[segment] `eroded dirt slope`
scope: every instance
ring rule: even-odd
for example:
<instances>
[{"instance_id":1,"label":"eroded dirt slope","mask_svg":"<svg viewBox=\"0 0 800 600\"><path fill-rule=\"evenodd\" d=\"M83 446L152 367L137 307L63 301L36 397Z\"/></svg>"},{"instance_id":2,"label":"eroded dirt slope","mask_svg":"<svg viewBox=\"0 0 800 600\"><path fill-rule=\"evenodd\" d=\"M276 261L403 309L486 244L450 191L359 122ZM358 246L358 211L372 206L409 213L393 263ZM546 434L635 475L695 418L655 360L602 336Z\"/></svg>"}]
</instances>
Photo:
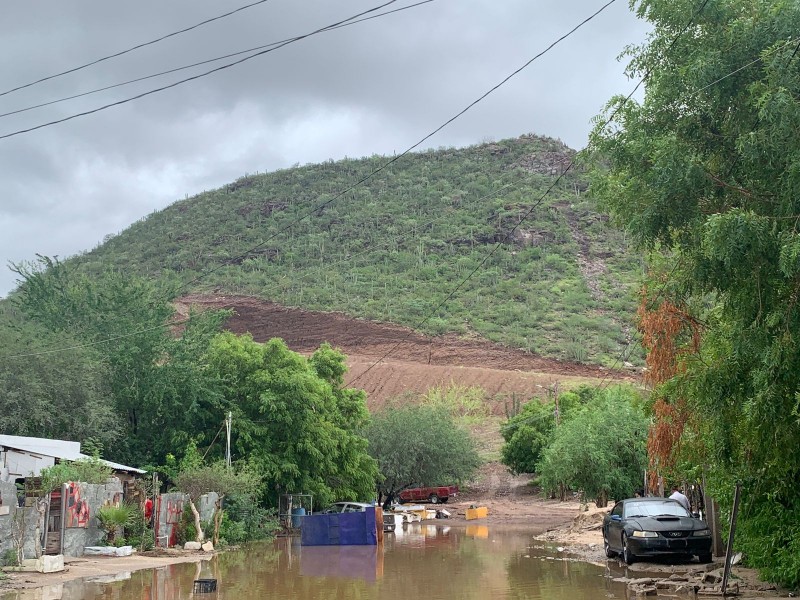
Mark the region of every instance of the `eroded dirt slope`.
<instances>
[{"instance_id":1,"label":"eroded dirt slope","mask_svg":"<svg viewBox=\"0 0 800 600\"><path fill-rule=\"evenodd\" d=\"M601 367L554 360L479 339L465 339L452 335L428 337L401 326L358 319L339 313L318 312L286 307L257 298L242 296L195 295L182 298L178 303L179 312L186 313L191 305L201 308L227 308L235 311L225 326L235 333L250 332L255 340L262 342L274 337L281 337L295 351L306 353L314 351L321 343L327 342L347 353L350 370L347 380L366 390L372 406L407 391L424 392L433 386L449 384L452 380L460 385L479 385L490 396L508 396L513 392L528 397L542 392L542 387L554 384L593 383L600 379L631 379L635 376L629 372L612 372ZM388 354L377 366L376 361Z\"/></svg>"}]
</instances>

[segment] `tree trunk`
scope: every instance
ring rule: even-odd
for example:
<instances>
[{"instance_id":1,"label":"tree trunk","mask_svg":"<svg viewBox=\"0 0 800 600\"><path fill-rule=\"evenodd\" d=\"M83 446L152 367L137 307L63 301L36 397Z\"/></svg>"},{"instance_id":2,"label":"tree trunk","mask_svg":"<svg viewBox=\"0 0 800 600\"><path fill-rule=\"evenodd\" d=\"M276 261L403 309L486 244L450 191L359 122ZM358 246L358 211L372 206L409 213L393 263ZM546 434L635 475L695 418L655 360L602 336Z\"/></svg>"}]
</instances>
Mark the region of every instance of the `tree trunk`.
<instances>
[{"instance_id":1,"label":"tree trunk","mask_svg":"<svg viewBox=\"0 0 800 600\"><path fill-rule=\"evenodd\" d=\"M194 522L196 530L196 542L204 542L205 536L201 525L200 514L194 503L193 499L189 498L189 505L194 517Z\"/></svg>"},{"instance_id":2,"label":"tree trunk","mask_svg":"<svg viewBox=\"0 0 800 600\"><path fill-rule=\"evenodd\" d=\"M48 492L44 497L37 500L37 510L38 514L35 532L35 557L39 558L43 555L43 550L41 541L42 537L42 530L46 530L45 514L50 501L50 495Z\"/></svg>"},{"instance_id":3,"label":"tree trunk","mask_svg":"<svg viewBox=\"0 0 800 600\"><path fill-rule=\"evenodd\" d=\"M213 542L215 548L219 545L219 533L223 516L222 500L224 496L220 495L215 503L215 510L213 518L214 525Z\"/></svg>"}]
</instances>

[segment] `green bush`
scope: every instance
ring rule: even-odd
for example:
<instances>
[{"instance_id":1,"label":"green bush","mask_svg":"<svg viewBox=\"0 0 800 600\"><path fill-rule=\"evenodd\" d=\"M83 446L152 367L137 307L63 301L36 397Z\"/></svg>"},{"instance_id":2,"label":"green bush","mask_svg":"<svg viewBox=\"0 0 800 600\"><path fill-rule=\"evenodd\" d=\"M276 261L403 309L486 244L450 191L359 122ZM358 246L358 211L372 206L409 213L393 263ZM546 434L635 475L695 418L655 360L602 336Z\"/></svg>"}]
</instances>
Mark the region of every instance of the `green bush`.
<instances>
[{"instance_id":1,"label":"green bush","mask_svg":"<svg viewBox=\"0 0 800 600\"><path fill-rule=\"evenodd\" d=\"M16 549L11 548L5 551L0 557L0 566L18 566L17 553Z\"/></svg>"},{"instance_id":2,"label":"green bush","mask_svg":"<svg viewBox=\"0 0 800 600\"><path fill-rule=\"evenodd\" d=\"M252 497L244 495L232 495L225 498L223 519L220 528L220 541L229 544L236 544L263 539L268 539L272 537L275 531L279 529L279 524L274 511L260 507Z\"/></svg>"},{"instance_id":3,"label":"green bush","mask_svg":"<svg viewBox=\"0 0 800 600\"><path fill-rule=\"evenodd\" d=\"M620 387L608 389L598 398L554 429L552 440L542 452L537 468L544 489L553 492L569 489L582 491L586 498L594 498L598 507L604 506L609 498L617 499L631 496L640 485L642 474L647 465L646 442L649 423L649 418L644 412L637 394L631 387Z\"/></svg>"}]
</instances>

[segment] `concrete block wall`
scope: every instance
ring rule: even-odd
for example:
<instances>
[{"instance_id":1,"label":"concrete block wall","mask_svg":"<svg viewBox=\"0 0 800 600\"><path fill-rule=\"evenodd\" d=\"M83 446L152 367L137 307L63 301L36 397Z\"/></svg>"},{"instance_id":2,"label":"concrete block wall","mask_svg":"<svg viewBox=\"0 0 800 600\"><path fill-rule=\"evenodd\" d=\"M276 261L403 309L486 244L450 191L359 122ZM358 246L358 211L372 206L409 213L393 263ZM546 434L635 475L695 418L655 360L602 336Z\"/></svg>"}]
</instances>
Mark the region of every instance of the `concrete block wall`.
<instances>
[{"instance_id":1,"label":"concrete block wall","mask_svg":"<svg viewBox=\"0 0 800 600\"><path fill-rule=\"evenodd\" d=\"M181 492L172 492L160 495L160 503L158 507L158 546L163 547L174 546L177 542L177 530L184 511L191 511L187 495ZM209 522L213 517L218 494L213 491L202 496L197 506L202 522Z\"/></svg>"},{"instance_id":2,"label":"concrete block wall","mask_svg":"<svg viewBox=\"0 0 800 600\"><path fill-rule=\"evenodd\" d=\"M101 545L105 533L96 517L97 512L101 507L122 500L123 487L119 479L114 479L105 485L80 483L80 489L81 499L89 504L89 518L88 527L65 527L64 532L62 553L68 556L83 556L85 546L92 546Z\"/></svg>"},{"instance_id":3,"label":"concrete block wall","mask_svg":"<svg viewBox=\"0 0 800 600\"><path fill-rule=\"evenodd\" d=\"M122 497L123 488L119 480L115 479L104 485L80 484L81 498L88 503L90 519L86 528L65 528L64 533L62 553L68 556L82 556L86 545L98 545L102 540L104 533L100 527L96 517L97 509ZM14 547L12 532L15 520L24 516L26 532L24 548L25 558L35 558L35 533L38 513L35 507L21 508L17 506L16 488L14 484L0 482L0 492L1 506L8 507L9 515L0 514L0 554Z\"/></svg>"},{"instance_id":4,"label":"concrete block wall","mask_svg":"<svg viewBox=\"0 0 800 600\"><path fill-rule=\"evenodd\" d=\"M16 488L14 482L0 482L0 507L4 507L0 512L0 534L0 554L15 548L13 533L15 526L15 521L24 520L25 530L24 558L33 558L35 554L35 533L38 513L35 507L22 508L18 507Z\"/></svg>"}]
</instances>

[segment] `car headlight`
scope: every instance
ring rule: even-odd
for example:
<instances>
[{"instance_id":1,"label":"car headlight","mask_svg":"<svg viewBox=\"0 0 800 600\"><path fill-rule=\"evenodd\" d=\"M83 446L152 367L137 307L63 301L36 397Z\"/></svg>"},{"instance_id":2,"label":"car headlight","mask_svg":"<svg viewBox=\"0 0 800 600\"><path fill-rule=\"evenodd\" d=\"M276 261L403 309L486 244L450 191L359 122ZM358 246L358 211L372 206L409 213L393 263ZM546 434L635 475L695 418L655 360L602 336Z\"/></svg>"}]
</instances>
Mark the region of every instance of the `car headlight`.
<instances>
[{"instance_id":1,"label":"car headlight","mask_svg":"<svg viewBox=\"0 0 800 600\"><path fill-rule=\"evenodd\" d=\"M657 533L653 531L635 531L632 533L632 537L643 538L652 538L659 537Z\"/></svg>"},{"instance_id":2,"label":"car headlight","mask_svg":"<svg viewBox=\"0 0 800 600\"><path fill-rule=\"evenodd\" d=\"M699 537L707 537L711 536L711 531L708 529L703 529L701 530L696 530L692 532L692 536Z\"/></svg>"}]
</instances>

